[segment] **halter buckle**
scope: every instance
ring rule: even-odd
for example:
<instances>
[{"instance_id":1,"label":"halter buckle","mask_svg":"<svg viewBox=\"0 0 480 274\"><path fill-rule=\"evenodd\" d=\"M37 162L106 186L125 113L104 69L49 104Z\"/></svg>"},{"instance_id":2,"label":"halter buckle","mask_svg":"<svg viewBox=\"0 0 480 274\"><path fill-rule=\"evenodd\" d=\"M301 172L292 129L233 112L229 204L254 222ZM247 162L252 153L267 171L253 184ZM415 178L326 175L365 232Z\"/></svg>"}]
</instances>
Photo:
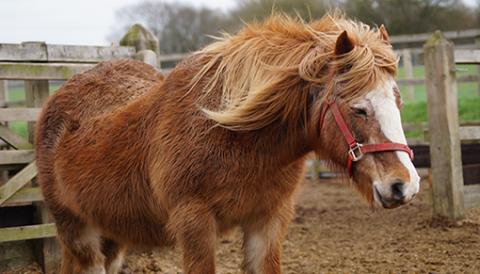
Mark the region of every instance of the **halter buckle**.
<instances>
[{"instance_id":1,"label":"halter buckle","mask_svg":"<svg viewBox=\"0 0 480 274\"><path fill-rule=\"evenodd\" d=\"M363 145L358 143L356 143L351 147L350 148L348 152L349 156L353 162L359 161L363 156L364 155L362 151L361 152L361 147L363 147Z\"/></svg>"}]
</instances>

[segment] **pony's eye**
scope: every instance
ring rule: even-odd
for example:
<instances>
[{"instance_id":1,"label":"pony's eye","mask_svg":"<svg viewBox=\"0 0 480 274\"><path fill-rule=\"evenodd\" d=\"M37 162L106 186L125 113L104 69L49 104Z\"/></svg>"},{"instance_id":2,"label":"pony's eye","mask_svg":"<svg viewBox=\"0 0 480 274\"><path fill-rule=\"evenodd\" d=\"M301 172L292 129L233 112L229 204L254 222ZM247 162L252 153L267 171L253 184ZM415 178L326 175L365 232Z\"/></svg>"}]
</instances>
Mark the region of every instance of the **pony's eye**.
<instances>
[{"instance_id":1,"label":"pony's eye","mask_svg":"<svg viewBox=\"0 0 480 274\"><path fill-rule=\"evenodd\" d=\"M368 115L366 110L362 108L360 108L352 107L352 110L354 114L358 116L363 118L367 118Z\"/></svg>"}]
</instances>

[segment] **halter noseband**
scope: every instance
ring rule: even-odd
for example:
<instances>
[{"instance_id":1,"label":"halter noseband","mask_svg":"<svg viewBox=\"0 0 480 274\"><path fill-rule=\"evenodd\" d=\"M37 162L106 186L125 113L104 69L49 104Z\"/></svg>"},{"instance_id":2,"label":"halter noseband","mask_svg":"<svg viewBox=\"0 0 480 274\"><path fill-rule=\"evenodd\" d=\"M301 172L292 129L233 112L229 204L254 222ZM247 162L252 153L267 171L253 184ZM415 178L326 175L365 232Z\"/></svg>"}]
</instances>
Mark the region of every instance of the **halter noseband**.
<instances>
[{"instance_id":1,"label":"halter noseband","mask_svg":"<svg viewBox=\"0 0 480 274\"><path fill-rule=\"evenodd\" d=\"M320 132L322 127L322 126L326 112L330 109L335 119L336 123L349 147L348 154L347 168L349 177L353 176L352 175L352 168L353 162L356 162L362 159L363 155L367 153L373 153L391 151L402 151L406 152L409 156L412 161L414 156L412 150L406 145L398 143L394 143L366 144L362 144L357 142L353 136L349 128L341 114L335 99L325 104L322 107L320 117Z\"/></svg>"}]
</instances>

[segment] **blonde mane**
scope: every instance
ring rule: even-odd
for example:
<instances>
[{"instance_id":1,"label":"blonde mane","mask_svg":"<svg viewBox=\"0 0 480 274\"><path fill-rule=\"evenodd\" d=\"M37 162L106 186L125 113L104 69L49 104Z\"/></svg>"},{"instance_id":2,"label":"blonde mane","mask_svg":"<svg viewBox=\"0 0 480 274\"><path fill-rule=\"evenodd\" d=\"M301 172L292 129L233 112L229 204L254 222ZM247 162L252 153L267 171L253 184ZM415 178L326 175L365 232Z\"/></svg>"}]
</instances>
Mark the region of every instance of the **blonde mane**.
<instances>
[{"instance_id":1,"label":"blonde mane","mask_svg":"<svg viewBox=\"0 0 480 274\"><path fill-rule=\"evenodd\" d=\"M197 53L207 57L207 62L194 77L190 85L190 89L197 88L201 82L204 96L199 99L199 104L215 90L221 88L221 102L218 109L201 108L206 116L223 127L233 130L254 130L262 128L278 119L297 124L299 119L305 119L309 92L313 85L317 86L325 98L332 95L335 86L335 96L348 101L357 99L385 79L387 75L395 75L397 59L390 44L381 39L380 33L367 25L346 19L342 14L333 13L309 24L285 15L274 15L264 22L247 25L235 36L227 35ZM349 37L355 44L354 49L346 54L333 59L336 39L344 29L348 32ZM333 84L331 68L349 68L336 71Z\"/></svg>"}]
</instances>

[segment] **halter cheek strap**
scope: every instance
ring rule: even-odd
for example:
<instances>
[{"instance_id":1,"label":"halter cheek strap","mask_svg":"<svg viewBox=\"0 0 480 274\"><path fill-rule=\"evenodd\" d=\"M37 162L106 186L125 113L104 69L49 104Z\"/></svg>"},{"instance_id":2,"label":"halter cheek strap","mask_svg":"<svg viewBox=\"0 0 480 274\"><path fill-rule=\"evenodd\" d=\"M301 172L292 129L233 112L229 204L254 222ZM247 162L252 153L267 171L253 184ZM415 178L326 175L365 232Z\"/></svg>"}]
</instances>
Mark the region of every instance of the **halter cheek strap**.
<instances>
[{"instance_id":1,"label":"halter cheek strap","mask_svg":"<svg viewBox=\"0 0 480 274\"><path fill-rule=\"evenodd\" d=\"M353 163L358 161L367 153L374 153L392 151L402 151L406 152L409 156L412 161L414 158L413 152L407 145L398 143L391 143L369 144L361 144L357 142L352 133L341 114L341 113L335 100L334 100L322 106L320 117L320 130L323 124L325 115L328 110L330 110L335 119L336 123L349 147L347 154L347 167L348 173L351 178L352 174L352 167Z\"/></svg>"}]
</instances>

